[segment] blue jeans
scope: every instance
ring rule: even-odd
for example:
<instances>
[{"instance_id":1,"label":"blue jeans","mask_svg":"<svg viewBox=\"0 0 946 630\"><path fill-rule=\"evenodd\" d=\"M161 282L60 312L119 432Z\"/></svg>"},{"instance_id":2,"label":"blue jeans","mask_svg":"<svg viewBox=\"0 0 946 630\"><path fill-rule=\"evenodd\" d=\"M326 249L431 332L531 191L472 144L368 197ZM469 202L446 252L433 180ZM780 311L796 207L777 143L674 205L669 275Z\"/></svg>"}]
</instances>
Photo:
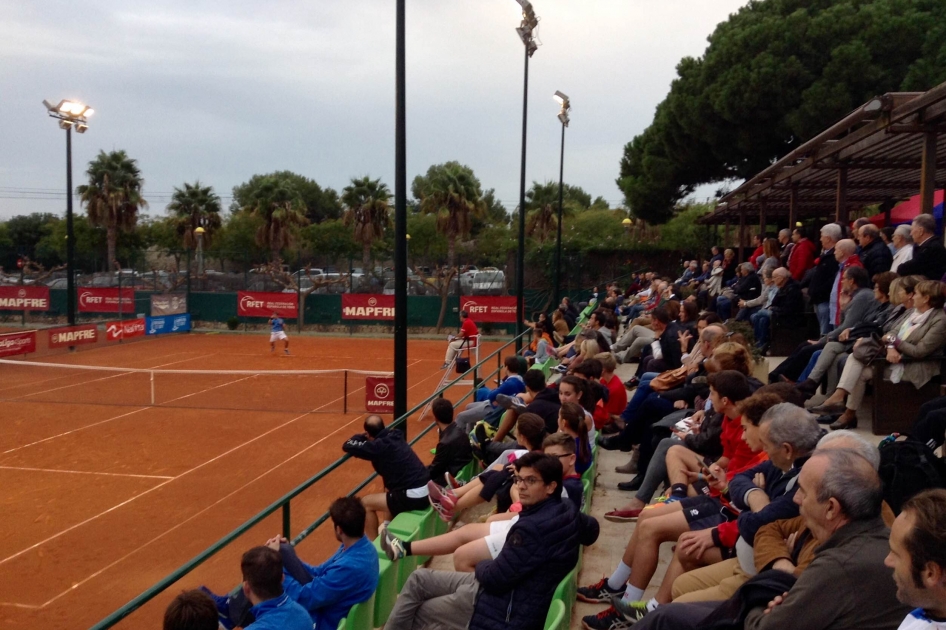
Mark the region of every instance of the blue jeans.
<instances>
[{"instance_id":1,"label":"blue jeans","mask_svg":"<svg viewBox=\"0 0 946 630\"><path fill-rule=\"evenodd\" d=\"M739 309L735 317L736 321L750 321L750 316L762 308L757 306L755 307L746 307Z\"/></svg>"},{"instance_id":2,"label":"blue jeans","mask_svg":"<svg viewBox=\"0 0 946 630\"><path fill-rule=\"evenodd\" d=\"M768 309L762 309L750 315L750 321L753 327L757 347L762 347L767 344L769 340L771 313Z\"/></svg>"},{"instance_id":3,"label":"blue jeans","mask_svg":"<svg viewBox=\"0 0 946 630\"><path fill-rule=\"evenodd\" d=\"M815 310L819 325L821 335L824 335L833 330L834 326L830 318L830 303L828 302L815 304Z\"/></svg>"},{"instance_id":4,"label":"blue jeans","mask_svg":"<svg viewBox=\"0 0 946 630\"><path fill-rule=\"evenodd\" d=\"M822 353L822 350L819 349L814 352L811 357L808 364L799 376L798 381L802 381L807 380L815 366L818 360Z\"/></svg>"},{"instance_id":5,"label":"blue jeans","mask_svg":"<svg viewBox=\"0 0 946 630\"><path fill-rule=\"evenodd\" d=\"M647 372L641 378L638 386L620 417L627 423L632 421L641 405L644 401L652 392L649 383L659 374L654 372Z\"/></svg>"},{"instance_id":6,"label":"blue jeans","mask_svg":"<svg viewBox=\"0 0 946 630\"><path fill-rule=\"evenodd\" d=\"M722 296L717 297L716 311L720 318L725 321L732 316L732 302L728 297Z\"/></svg>"}]
</instances>

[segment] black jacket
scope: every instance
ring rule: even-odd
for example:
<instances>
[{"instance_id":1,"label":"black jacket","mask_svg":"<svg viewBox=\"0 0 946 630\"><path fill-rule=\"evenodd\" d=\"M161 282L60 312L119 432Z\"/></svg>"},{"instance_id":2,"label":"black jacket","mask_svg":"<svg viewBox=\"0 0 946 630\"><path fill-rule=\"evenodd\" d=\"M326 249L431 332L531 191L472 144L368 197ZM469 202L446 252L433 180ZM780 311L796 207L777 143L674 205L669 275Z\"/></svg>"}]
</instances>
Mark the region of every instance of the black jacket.
<instances>
[{"instance_id":1,"label":"black jacket","mask_svg":"<svg viewBox=\"0 0 946 630\"><path fill-rule=\"evenodd\" d=\"M757 298L760 294L761 290L761 281L758 273L751 273L746 276L737 279L732 288L733 292L738 298L746 301Z\"/></svg>"},{"instance_id":2,"label":"black jacket","mask_svg":"<svg viewBox=\"0 0 946 630\"><path fill-rule=\"evenodd\" d=\"M784 286L779 289L770 306L771 311L778 325L783 326L797 327L804 324L804 300L799 283L790 277Z\"/></svg>"},{"instance_id":3,"label":"black jacket","mask_svg":"<svg viewBox=\"0 0 946 630\"><path fill-rule=\"evenodd\" d=\"M580 545L591 545L598 539L599 529L597 521L578 512L571 501L553 497L522 511L519 519L509 531L503 549L495 560L483 560L476 565L475 575L480 586L469 625L470 630L542 630L555 589L561 581L577 564Z\"/></svg>"},{"instance_id":4,"label":"black jacket","mask_svg":"<svg viewBox=\"0 0 946 630\"><path fill-rule=\"evenodd\" d=\"M561 405L557 387L547 387L535 395L532 402L527 405L524 411L538 415L545 421L547 432L550 434L558 432L558 418Z\"/></svg>"},{"instance_id":5,"label":"black jacket","mask_svg":"<svg viewBox=\"0 0 946 630\"><path fill-rule=\"evenodd\" d=\"M660 345L666 369L671 370L681 367L682 363L682 354L678 335L683 329L682 325L676 322L671 322L667 327L658 340Z\"/></svg>"},{"instance_id":6,"label":"black jacket","mask_svg":"<svg viewBox=\"0 0 946 630\"><path fill-rule=\"evenodd\" d=\"M469 437L455 424L450 424L440 434L434 459L427 468L431 479L437 484L442 486L446 483L444 475L448 472L455 477L472 459L473 455Z\"/></svg>"},{"instance_id":7,"label":"black jacket","mask_svg":"<svg viewBox=\"0 0 946 630\"><path fill-rule=\"evenodd\" d=\"M399 429L384 428L374 440L369 440L365 434L358 434L349 439L343 446L343 451L357 458L367 460L382 479L387 490L399 491L423 487L431 480L427 469L405 440L403 433Z\"/></svg>"},{"instance_id":8,"label":"black jacket","mask_svg":"<svg viewBox=\"0 0 946 630\"><path fill-rule=\"evenodd\" d=\"M912 260L901 264L898 268L897 272L901 277L909 275L921 275L931 280L940 280L946 272L946 250L939 238L933 236L921 245L914 244Z\"/></svg>"},{"instance_id":9,"label":"black jacket","mask_svg":"<svg viewBox=\"0 0 946 630\"><path fill-rule=\"evenodd\" d=\"M835 281L839 266L839 264L834 256L834 248L822 253L818 259L817 263L812 272L808 286L810 300L812 304L817 304L827 302L830 300L831 291Z\"/></svg>"},{"instance_id":10,"label":"black jacket","mask_svg":"<svg viewBox=\"0 0 946 630\"><path fill-rule=\"evenodd\" d=\"M879 273L889 271L891 267L893 258L889 249L878 236L863 249L859 255L861 261L870 278Z\"/></svg>"}]
</instances>

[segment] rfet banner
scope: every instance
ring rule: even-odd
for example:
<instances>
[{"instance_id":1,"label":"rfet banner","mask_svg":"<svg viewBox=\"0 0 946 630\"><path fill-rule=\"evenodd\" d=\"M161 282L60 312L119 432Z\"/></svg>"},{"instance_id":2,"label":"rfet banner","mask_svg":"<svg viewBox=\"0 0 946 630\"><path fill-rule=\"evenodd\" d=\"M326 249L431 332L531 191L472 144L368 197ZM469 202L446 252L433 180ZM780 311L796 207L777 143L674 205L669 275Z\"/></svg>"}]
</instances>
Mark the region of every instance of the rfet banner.
<instances>
[{"instance_id":1,"label":"rfet banner","mask_svg":"<svg viewBox=\"0 0 946 630\"><path fill-rule=\"evenodd\" d=\"M44 286L0 286L0 310L49 310L50 306L50 295L49 288Z\"/></svg>"},{"instance_id":2,"label":"rfet banner","mask_svg":"<svg viewBox=\"0 0 946 630\"><path fill-rule=\"evenodd\" d=\"M365 408L367 412L378 413L394 413L394 377L366 377L366 384L365 389L366 395Z\"/></svg>"},{"instance_id":3,"label":"rfet banner","mask_svg":"<svg viewBox=\"0 0 946 630\"><path fill-rule=\"evenodd\" d=\"M259 317L270 318L274 312L283 318L296 318L298 314L298 293L257 292L239 291L238 296L238 309L236 313L240 316Z\"/></svg>"},{"instance_id":4,"label":"rfet banner","mask_svg":"<svg viewBox=\"0 0 946 630\"><path fill-rule=\"evenodd\" d=\"M187 332L191 330L191 319L188 313L183 315L173 315L157 317L150 317L146 318L146 335L154 335L181 332Z\"/></svg>"},{"instance_id":5,"label":"rfet banner","mask_svg":"<svg viewBox=\"0 0 946 630\"><path fill-rule=\"evenodd\" d=\"M111 313L135 313L135 288L103 288L81 287L77 289L78 295L78 312Z\"/></svg>"},{"instance_id":6,"label":"rfet banner","mask_svg":"<svg viewBox=\"0 0 946 630\"><path fill-rule=\"evenodd\" d=\"M48 329L48 348L58 348L74 346L86 344L93 344L97 342L98 335L97 326L94 324Z\"/></svg>"},{"instance_id":7,"label":"rfet banner","mask_svg":"<svg viewBox=\"0 0 946 630\"><path fill-rule=\"evenodd\" d=\"M357 320L394 320L394 295L363 294L342 294L342 319Z\"/></svg>"},{"instance_id":8,"label":"rfet banner","mask_svg":"<svg viewBox=\"0 0 946 630\"><path fill-rule=\"evenodd\" d=\"M461 297L460 304L460 309L468 312L472 320L476 323L482 322L497 323L516 323L517 302L515 297L475 296L473 297Z\"/></svg>"},{"instance_id":9,"label":"rfet banner","mask_svg":"<svg viewBox=\"0 0 946 630\"><path fill-rule=\"evenodd\" d=\"M36 331L31 331L0 334L0 358L31 353L36 352Z\"/></svg>"},{"instance_id":10,"label":"rfet banner","mask_svg":"<svg viewBox=\"0 0 946 630\"><path fill-rule=\"evenodd\" d=\"M151 308L150 313L153 317L169 315L183 314L187 312L187 304L186 295L172 294L151 294Z\"/></svg>"},{"instance_id":11,"label":"rfet banner","mask_svg":"<svg viewBox=\"0 0 946 630\"><path fill-rule=\"evenodd\" d=\"M141 336L145 335L146 329L146 322L144 318L137 318L128 320L109 322L105 324L106 328L106 340L113 341Z\"/></svg>"}]
</instances>

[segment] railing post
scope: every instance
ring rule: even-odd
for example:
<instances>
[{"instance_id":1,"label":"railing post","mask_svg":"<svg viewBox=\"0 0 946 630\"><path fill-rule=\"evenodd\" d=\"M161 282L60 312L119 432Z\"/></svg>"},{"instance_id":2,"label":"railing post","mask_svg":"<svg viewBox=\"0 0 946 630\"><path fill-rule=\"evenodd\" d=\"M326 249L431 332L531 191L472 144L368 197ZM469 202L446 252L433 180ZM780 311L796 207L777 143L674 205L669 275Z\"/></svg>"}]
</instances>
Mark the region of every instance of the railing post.
<instances>
[{"instance_id":1,"label":"railing post","mask_svg":"<svg viewBox=\"0 0 946 630\"><path fill-rule=\"evenodd\" d=\"M344 372L343 400L343 413L347 414L348 410L348 371L347 368Z\"/></svg>"},{"instance_id":2,"label":"railing post","mask_svg":"<svg viewBox=\"0 0 946 630\"><path fill-rule=\"evenodd\" d=\"M291 526L290 503L288 500L282 507L282 527L283 537L288 540L291 539Z\"/></svg>"},{"instance_id":3,"label":"railing post","mask_svg":"<svg viewBox=\"0 0 946 630\"><path fill-rule=\"evenodd\" d=\"M150 371L150 379L151 401L151 406L155 406L155 390L154 375L154 371Z\"/></svg>"}]
</instances>

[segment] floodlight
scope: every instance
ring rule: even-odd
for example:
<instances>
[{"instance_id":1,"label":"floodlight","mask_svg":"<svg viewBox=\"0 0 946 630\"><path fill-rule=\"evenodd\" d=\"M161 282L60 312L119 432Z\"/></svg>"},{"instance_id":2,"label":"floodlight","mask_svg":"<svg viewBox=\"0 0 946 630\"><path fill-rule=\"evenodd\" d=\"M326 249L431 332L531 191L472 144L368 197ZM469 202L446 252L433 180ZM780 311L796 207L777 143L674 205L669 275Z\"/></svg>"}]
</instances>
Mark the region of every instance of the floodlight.
<instances>
[{"instance_id":1,"label":"floodlight","mask_svg":"<svg viewBox=\"0 0 946 630\"><path fill-rule=\"evenodd\" d=\"M59 127L62 129L67 130L71 128L73 126L74 122L72 121L63 119L59 121Z\"/></svg>"},{"instance_id":2,"label":"floodlight","mask_svg":"<svg viewBox=\"0 0 946 630\"><path fill-rule=\"evenodd\" d=\"M560 105L565 106L569 103L569 97L560 91L556 91L553 96L553 97Z\"/></svg>"},{"instance_id":3,"label":"floodlight","mask_svg":"<svg viewBox=\"0 0 946 630\"><path fill-rule=\"evenodd\" d=\"M205 233L205 229L202 227L197 227L194 231L195 234L201 235Z\"/></svg>"},{"instance_id":4,"label":"floodlight","mask_svg":"<svg viewBox=\"0 0 946 630\"><path fill-rule=\"evenodd\" d=\"M92 108L87 108L83 114L84 117L88 117L94 114L95 110Z\"/></svg>"},{"instance_id":5,"label":"floodlight","mask_svg":"<svg viewBox=\"0 0 946 630\"><path fill-rule=\"evenodd\" d=\"M84 134L87 130L88 129L88 125L83 123L77 123L76 126L76 132L80 134Z\"/></svg>"}]
</instances>

